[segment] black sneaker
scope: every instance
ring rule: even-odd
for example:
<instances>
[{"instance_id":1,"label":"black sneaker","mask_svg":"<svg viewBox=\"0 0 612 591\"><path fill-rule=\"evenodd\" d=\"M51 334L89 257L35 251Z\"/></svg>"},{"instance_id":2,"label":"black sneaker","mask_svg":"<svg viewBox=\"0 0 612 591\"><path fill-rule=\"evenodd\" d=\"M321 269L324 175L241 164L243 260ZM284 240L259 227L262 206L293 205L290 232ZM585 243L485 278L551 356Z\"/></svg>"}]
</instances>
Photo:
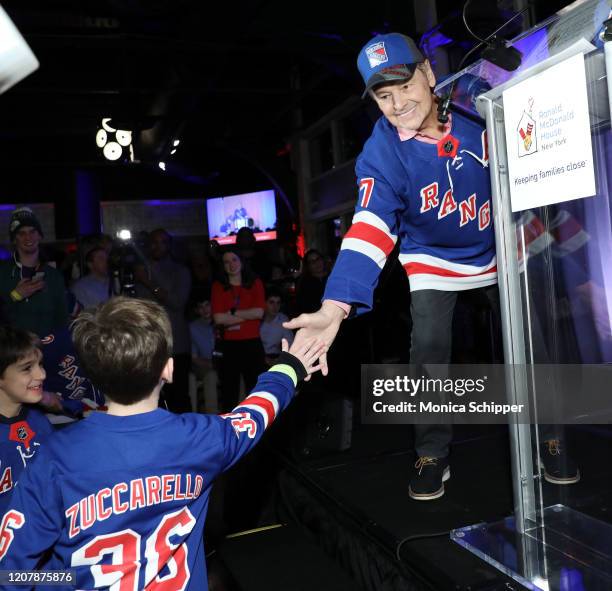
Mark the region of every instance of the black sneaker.
<instances>
[{"instance_id":1,"label":"black sneaker","mask_svg":"<svg viewBox=\"0 0 612 591\"><path fill-rule=\"evenodd\" d=\"M547 482L561 485L565 485L577 483L580 479L580 472L576 464L568 455L564 449L561 440L557 439L544 440L545 449L541 458L541 468L544 472L544 477Z\"/></svg>"},{"instance_id":2,"label":"black sneaker","mask_svg":"<svg viewBox=\"0 0 612 591\"><path fill-rule=\"evenodd\" d=\"M433 500L443 496L445 491L443 483L450 478L450 470L447 458L419 457L414 466L416 471L410 483L409 490L409 495L412 499L422 501Z\"/></svg>"}]
</instances>

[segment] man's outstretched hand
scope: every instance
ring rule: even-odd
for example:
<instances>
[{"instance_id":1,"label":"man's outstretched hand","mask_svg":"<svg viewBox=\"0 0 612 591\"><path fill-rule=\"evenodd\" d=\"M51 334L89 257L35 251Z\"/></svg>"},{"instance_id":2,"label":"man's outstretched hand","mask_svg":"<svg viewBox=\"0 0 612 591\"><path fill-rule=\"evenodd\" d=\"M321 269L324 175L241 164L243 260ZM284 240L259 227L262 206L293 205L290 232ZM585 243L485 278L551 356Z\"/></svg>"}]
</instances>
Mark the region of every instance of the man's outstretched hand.
<instances>
[{"instance_id":1,"label":"man's outstretched hand","mask_svg":"<svg viewBox=\"0 0 612 591\"><path fill-rule=\"evenodd\" d=\"M327 355L327 351L333 342L336 336L345 314L343 310L336 305L330 302L324 301L318 312L307 314L302 314L288 322L283 323L284 327L292 330L299 329L294 340L294 345L299 346L313 338L324 343L326 347L319 358L320 369L323 375L328 375Z\"/></svg>"}]
</instances>

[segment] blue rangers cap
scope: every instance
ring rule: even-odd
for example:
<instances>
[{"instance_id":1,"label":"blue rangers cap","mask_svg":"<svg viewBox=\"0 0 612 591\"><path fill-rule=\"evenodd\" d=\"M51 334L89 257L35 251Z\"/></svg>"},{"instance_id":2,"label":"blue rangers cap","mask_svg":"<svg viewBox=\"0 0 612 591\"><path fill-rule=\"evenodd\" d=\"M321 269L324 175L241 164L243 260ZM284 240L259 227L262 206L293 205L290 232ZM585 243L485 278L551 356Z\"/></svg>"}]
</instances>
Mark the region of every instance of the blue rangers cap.
<instances>
[{"instance_id":1,"label":"blue rangers cap","mask_svg":"<svg viewBox=\"0 0 612 591\"><path fill-rule=\"evenodd\" d=\"M357 65L365 84L365 88L362 98L366 96L369 90L375 86L382 83L411 78L414 73L417 64L425 61L424 56L410 37L397 33L374 36L360 51L357 60Z\"/></svg>"}]
</instances>

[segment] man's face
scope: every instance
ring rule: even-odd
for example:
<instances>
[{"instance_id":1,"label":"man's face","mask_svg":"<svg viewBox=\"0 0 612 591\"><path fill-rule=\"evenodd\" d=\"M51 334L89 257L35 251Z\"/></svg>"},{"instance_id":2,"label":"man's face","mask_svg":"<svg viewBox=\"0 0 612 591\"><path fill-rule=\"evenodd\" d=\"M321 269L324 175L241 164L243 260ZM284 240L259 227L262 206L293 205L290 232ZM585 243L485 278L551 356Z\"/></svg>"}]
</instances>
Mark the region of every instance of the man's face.
<instances>
[{"instance_id":1,"label":"man's face","mask_svg":"<svg viewBox=\"0 0 612 591\"><path fill-rule=\"evenodd\" d=\"M16 249L20 254L32 255L38 252L40 242L42 238L38 230L30 226L23 226L16 232L14 240Z\"/></svg>"},{"instance_id":2,"label":"man's face","mask_svg":"<svg viewBox=\"0 0 612 591\"><path fill-rule=\"evenodd\" d=\"M159 260L163 258L168 254L170 246L170 239L168 235L164 232L154 232L150 237L150 252L152 259Z\"/></svg>"},{"instance_id":3,"label":"man's face","mask_svg":"<svg viewBox=\"0 0 612 591\"><path fill-rule=\"evenodd\" d=\"M412 78L406 82L392 83L378 87L372 92L372 96L382 112L392 125L401 130L411 132L420 130L432 112L436 108L431 89L435 84L435 77L427 61L421 67L417 67Z\"/></svg>"},{"instance_id":4,"label":"man's face","mask_svg":"<svg viewBox=\"0 0 612 591\"><path fill-rule=\"evenodd\" d=\"M97 250L92 256L89 265L91 272L99 276L104 276L108 275L108 253L104 250Z\"/></svg>"},{"instance_id":5,"label":"man's face","mask_svg":"<svg viewBox=\"0 0 612 591\"><path fill-rule=\"evenodd\" d=\"M280 297L276 296L269 296L266 301L266 308L269 315L275 315L279 313L281 305L281 301Z\"/></svg>"},{"instance_id":6,"label":"man's face","mask_svg":"<svg viewBox=\"0 0 612 591\"><path fill-rule=\"evenodd\" d=\"M46 376L42 363L42 354L38 349L34 349L25 356L7 367L0 378L0 393L8 402L15 403L36 403L41 400L43 392L43 382Z\"/></svg>"}]
</instances>

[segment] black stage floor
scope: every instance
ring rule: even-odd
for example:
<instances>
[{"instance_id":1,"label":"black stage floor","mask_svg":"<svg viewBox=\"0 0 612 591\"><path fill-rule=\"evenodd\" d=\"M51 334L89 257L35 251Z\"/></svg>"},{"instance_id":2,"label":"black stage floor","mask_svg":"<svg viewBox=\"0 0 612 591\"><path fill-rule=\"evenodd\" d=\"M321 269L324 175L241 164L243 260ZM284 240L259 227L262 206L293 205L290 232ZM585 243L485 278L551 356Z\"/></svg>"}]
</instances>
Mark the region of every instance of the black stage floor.
<instances>
[{"instance_id":1,"label":"black stage floor","mask_svg":"<svg viewBox=\"0 0 612 591\"><path fill-rule=\"evenodd\" d=\"M268 503L268 510L250 526L280 523L289 525L282 530L222 544L220 554L226 564L235 562L236 551L241 555L240 563L248 569L249 556L255 568L273 563L274 578L268 577L266 586L240 584L239 590L294 591L311 588L328 589L322 582L345 579L332 565L347 575L355 591L430 591L495 591L519 589L518 584L450 540L449 530L475 524L501 520L513 513L513 506L508 429L502 426L456 427L451 457L451 478L446 484L446 494L436 501L416 502L408 497L409 476L414 460L411 426L362 426L357 418L353 421L351 447L345 451L335 451L341 422L328 416L338 412L338 406L328 406L326 418L315 417L298 404L278 426L267 449L243 468L242 486L237 487L239 502L244 505L246 485L255 507ZM581 467L582 481L572 486L543 485L545 506L560 503L604 521L612 522L612 464L606 460L612 455L612 431L610 426L569 428L567 434L569 448ZM313 558L307 577L300 574L306 555ZM282 552L282 563L276 563L277 548L289 549L294 544L297 552ZM254 482L259 475L259 481L276 482L276 486L265 486L258 492ZM287 584L293 574L299 576L292 586ZM320 587L306 582L319 579ZM329 560L319 560L321 550ZM346 582L337 585L338 590L345 588Z\"/></svg>"},{"instance_id":2,"label":"black stage floor","mask_svg":"<svg viewBox=\"0 0 612 591\"><path fill-rule=\"evenodd\" d=\"M320 529L318 542L353 574L365 589L496 590L518 588L517 584L449 539L449 530L482 522L497 521L512 514L513 507L508 430L499 426L456 427L451 459L451 478L446 484L446 494L436 501L416 502L408 497L409 472L414 461L410 427L356 425L353 430L351 450L305 459L287 458L287 479L297 486L285 486L284 504L295 504L292 517L312 530ZM581 468L582 478L578 485L560 486L543 483L545 506L561 503L604 521L612 521L612 463L604 461L612 451L612 431L606 427L592 428L582 427L567 430L568 445ZM378 563L373 576L367 574L363 562L378 552ZM335 535L328 523L330 519L348 533ZM358 537L368 549L360 557L355 542ZM319 519L312 517L314 503L321 508ZM354 555L347 558L343 553L352 551ZM329 537L336 538L335 548Z\"/></svg>"}]
</instances>

